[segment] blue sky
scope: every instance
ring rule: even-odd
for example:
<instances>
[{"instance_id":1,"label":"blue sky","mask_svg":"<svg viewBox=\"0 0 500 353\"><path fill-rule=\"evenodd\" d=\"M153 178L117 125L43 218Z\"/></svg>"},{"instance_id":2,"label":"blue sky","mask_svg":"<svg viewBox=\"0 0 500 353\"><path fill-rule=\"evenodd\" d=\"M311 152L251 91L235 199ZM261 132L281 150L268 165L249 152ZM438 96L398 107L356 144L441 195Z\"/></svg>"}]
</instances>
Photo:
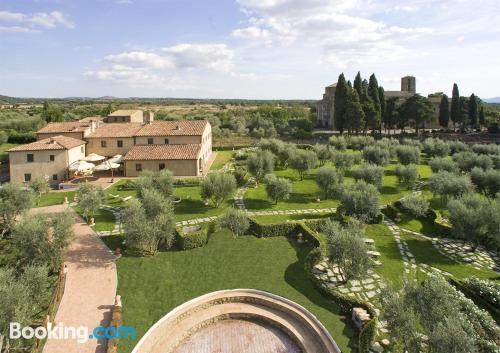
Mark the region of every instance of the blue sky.
<instances>
[{"instance_id":1,"label":"blue sky","mask_svg":"<svg viewBox=\"0 0 500 353\"><path fill-rule=\"evenodd\" d=\"M0 94L38 97L97 96L185 97L202 98L319 99L324 86L336 81L340 71L352 78L359 69L365 77L374 72L387 90L399 89L399 77L410 74L417 76L417 90L423 94L439 91L450 93L453 82L457 82L463 95L475 93L484 98L500 96L500 69L500 11L497 0L409 0L405 1L387 0L157 0L0 0Z\"/></svg>"}]
</instances>

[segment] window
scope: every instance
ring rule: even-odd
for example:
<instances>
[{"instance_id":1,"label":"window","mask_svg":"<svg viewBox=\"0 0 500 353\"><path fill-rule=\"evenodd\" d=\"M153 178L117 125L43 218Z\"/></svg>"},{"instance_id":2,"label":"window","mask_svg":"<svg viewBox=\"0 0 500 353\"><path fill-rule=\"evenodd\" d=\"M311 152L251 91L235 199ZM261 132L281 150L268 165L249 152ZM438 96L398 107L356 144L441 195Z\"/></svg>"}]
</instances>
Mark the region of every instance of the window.
<instances>
[{"instance_id":1,"label":"window","mask_svg":"<svg viewBox=\"0 0 500 353\"><path fill-rule=\"evenodd\" d=\"M85 153L84 146L82 146L81 149L81 153Z\"/></svg>"},{"instance_id":2,"label":"window","mask_svg":"<svg viewBox=\"0 0 500 353\"><path fill-rule=\"evenodd\" d=\"M159 169L160 171L165 169L165 163L160 163L159 165Z\"/></svg>"},{"instance_id":3,"label":"window","mask_svg":"<svg viewBox=\"0 0 500 353\"><path fill-rule=\"evenodd\" d=\"M117 147L121 148L122 146L123 148L123 141L121 140L117 140Z\"/></svg>"},{"instance_id":4,"label":"window","mask_svg":"<svg viewBox=\"0 0 500 353\"><path fill-rule=\"evenodd\" d=\"M165 140L165 144L169 144L169 140L167 137Z\"/></svg>"},{"instance_id":5,"label":"window","mask_svg":"<svg viewBox=\"0 0 500 353\"><path fill-rule=\"evenodd\" d=\"M55 159L55 155L50 155L49 157L49 161L53 162Z\"/></svg>"},{"instance_id":6,"label":"window","mask_svg":"<svg viewBox=\"0 0 500 353\"><path fill-rule=\"evenodd\" d=\"M27 162L34 162L34 155L32 154L27 154Z\"/></svg>"},{"instance_id":7,"label":"window","mask_svg":"<svg viewBox=\"0 0 500 353\"><path fill-rule=\"evenodd\" d=\"M58 175L57 174L53 174L52 176L52 180L57 181L58 179Z\"/></svg>"},{"instance_id":8,"label":"window","mask_svg":"<svg viewBox=\"0 0 500 353\"><path fill-rule=\"evenodd\" d=\"M31 180L31 174L27 173L28 174L24 174L24 181L26 182L30 182Z\"/></svg>"},{"instance_id":9,"label":"window","mask_svg":"<svg viewBox=\"0 0 500 353\"><path fill-rule=\"evenodd\" d=\"M138 172L142 171L142 164L136 164L135 167L136 171L140 171Z\"/></svg>"},{"instance_id":10,"label":"window","mask_svg":"<svg viewBox=\"0 0 500 353\"><path fill-rule=\"evenodd\" d=\"M101 140L101 146L102 148L106 148L107 147L107 143L106 140Z\"/></svg>"},{"instance_id":11,"label":"window","mask_svg":"<svg viewBox=\"0 0 500 353\"><path fill-rule=\"evenodd\" d=\"M148 144L153 144L154 142L153 138L148 138L147 142L148 140Z\"/></svg>"}]
</instances>

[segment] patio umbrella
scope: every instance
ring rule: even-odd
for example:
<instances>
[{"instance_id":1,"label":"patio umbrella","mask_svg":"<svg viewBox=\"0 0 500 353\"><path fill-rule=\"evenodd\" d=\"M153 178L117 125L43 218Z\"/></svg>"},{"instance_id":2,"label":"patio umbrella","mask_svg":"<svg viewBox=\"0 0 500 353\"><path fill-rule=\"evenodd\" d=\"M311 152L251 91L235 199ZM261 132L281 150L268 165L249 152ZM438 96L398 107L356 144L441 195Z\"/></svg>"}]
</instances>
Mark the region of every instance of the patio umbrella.
<instances>
[{"instance_id":1,"label":"patio umbrella","mask_svg":"<svg viewBox=\"0 0 500 353\"><path fill-rule=\"evenodd\" d=\"M95 168L95 164L91 163L81 160L82 161L77 161L73 163L69 166L69 170L74 172L78 172L90 170L94 168Z\"/></svg>"},{"instance_id":2,"label":"patio umbrella","mask_svg":"<svg viewBox=\"0 0 500 353\"><path fill-rule=\"evenodd\" d=\"M111 180L113 183L114 179L113 170L119 168L121 164L110 162L110 160L107 160L102 163L94 168L94 170L100 171L104 171L111 170Z\"/></svg>"},{"instance_id":3,"label":"patio umbrella","mask_svg":"<svg viewBox=\"0 0 500 353\"><path fill-rule=\"evenodd\" d=\"M123 161L123 156L118 154L119 155L116 155L109 159L107 160L111 163L122 163Z\"/></svg>"},{"instance_id":4,"label":"patio umbrella","mask_svg":"<svg viewBox=\"0 0 500 353\"><path fill-rule=\"evenodd\" d=\"M101 161L105 159L106 157L99 155L95 153L91 153L82 160L86 161L91 162Z\"/></svg>"}]
</instances>

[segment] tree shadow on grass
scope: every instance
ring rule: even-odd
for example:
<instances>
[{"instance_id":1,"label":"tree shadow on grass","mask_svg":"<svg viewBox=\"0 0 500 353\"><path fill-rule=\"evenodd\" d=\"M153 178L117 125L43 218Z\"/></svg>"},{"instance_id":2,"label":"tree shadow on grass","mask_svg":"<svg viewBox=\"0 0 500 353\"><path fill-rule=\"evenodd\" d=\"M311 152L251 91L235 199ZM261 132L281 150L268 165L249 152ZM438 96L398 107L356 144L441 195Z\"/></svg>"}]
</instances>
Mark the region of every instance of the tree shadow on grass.
<instances>
[{"instance_id":1,"label":"tree shadow on grass","mask_svg":"<svg viewBox=\"0 0 500 353\"><path fill-rule=\"evenodd\" d=\"M389 186L385 185L386 186L382 186L379 190L382 195L395 195L399 193L399 192L398 188L393 186Z\"/></svg>"},{"instance_id":2,"label":"tree shadow on grass","mask_svg":"<svg viewBox=\"0 0 500 353\"><path fill-rule=\"evenodd\" d=\"M354 347L356 335L348 325L346 318L341 314L340 307L337 303L321 294L316 288L313 282L308 275L305 268L305 261L309 252L312 250L312 246L308 245L299 246L294 241L289 238L287 238L289 242L296 252L297 257L297 261L288 266L285 272L284 277L285 281L296 290L306 297L310 301L315 305L327 310L333 314L339 316L340 320L344 322L345 325L342 334L348 338L350 347Z\"/></svg>"}]
</instances>

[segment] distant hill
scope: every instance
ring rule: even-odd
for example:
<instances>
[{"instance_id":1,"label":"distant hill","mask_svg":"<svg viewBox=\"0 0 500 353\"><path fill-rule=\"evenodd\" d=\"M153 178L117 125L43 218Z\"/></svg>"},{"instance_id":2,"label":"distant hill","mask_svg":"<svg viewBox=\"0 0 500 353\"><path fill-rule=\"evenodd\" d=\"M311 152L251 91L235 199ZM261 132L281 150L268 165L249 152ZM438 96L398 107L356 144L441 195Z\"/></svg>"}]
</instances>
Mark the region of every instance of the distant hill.
<instances>
[{"instance_id":1,"label":"distant hill","mask_svg":"<svg viewBox=\"0 0 500 353\"><path fill-rule=\"evenodd\" d=\"M500 97L496 97L492 98L485 99L483 100L487 103L500 103Z\"/></svg>"}]
</instances>

